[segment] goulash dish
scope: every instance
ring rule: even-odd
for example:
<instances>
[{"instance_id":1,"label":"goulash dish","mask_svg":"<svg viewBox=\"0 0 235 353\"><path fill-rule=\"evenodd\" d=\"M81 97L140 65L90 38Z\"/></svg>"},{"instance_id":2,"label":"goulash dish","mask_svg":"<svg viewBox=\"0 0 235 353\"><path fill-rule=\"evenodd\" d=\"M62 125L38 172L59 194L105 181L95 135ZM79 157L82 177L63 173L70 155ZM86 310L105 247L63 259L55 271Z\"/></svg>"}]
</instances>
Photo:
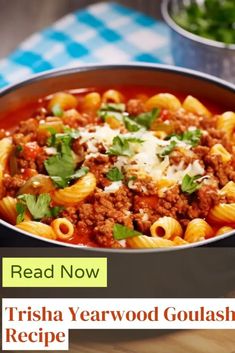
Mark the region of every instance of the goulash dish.
<instances>
[{"instance_id":1,"label":"goulash dish","mask_svg":"<svg viewBox=\"0 0 235 353\"><path fill-rule=\"evenodd\" d=\"M59 92L40 100L19 119L17 111L8 119L2 119L0 134L0 218L27 233L60 242L89 247L138 249L139 248L165 248L185 245L201 241L227 233L235 229L235 149L234 145L235 113L230 111L221 111L190 95L180 96L164 91L129 87L116 89L94 89Z\"/></svg>"}]
</instances>

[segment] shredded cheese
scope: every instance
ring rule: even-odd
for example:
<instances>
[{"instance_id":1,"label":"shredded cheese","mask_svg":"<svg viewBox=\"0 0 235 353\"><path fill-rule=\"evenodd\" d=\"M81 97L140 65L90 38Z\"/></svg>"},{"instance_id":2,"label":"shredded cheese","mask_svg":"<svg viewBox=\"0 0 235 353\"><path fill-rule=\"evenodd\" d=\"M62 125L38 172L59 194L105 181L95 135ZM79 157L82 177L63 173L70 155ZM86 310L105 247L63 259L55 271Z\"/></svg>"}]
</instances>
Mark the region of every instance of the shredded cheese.
<instances>
[{"instance_id":1,"label":"shredded cheese","mask_svg":"<svg viewBox=\"0 0 235 353\"><path fill-rule=\"evenodd\" d=\"M147 175L151 177L154 181L158 181L163 178L167 178L172 180L177 183L181 184L182 180L186 174L192 177L198 175L204 175L205 171L198 160L185 166L183 160L177 165L170 165L169 155L167 155L163 158L160 157L162 151L174 141L176 142L177 147L186 150L190 153L191 145L179 140L175 137L173 137L169 140L162 140L156 137L152 131L140 130L136 132L130 132L124 133L119 130L121 129L111 129L109 125L105 123L103 126L91 126L90 132L88 127L80 128L81 139L81 143L87 142L87 154L86 159L92 158L91 156L95 157L99 155L97 145L101 143L107 151L111 147L114 137L119 136L130 138L142 139L142 143L130 143L130 148L133 153L132 157L124 156L118 156L114 166L131 176L132 175L139 176L143 178ZM123 182L117 181L119 182L114 182L109 186L103 190L108 193L115 192L119 189ZM130 181L128 185L130 188L134 188L134 181Z\"/></svg>"}]
</instances>

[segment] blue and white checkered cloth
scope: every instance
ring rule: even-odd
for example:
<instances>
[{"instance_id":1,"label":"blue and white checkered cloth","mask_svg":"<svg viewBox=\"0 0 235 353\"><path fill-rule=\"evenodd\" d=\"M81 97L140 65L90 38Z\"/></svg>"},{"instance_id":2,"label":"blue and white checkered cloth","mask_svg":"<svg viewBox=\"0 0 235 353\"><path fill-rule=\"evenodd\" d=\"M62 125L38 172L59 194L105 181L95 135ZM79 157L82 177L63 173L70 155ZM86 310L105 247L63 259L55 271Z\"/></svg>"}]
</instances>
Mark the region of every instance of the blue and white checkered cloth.
<instances>
[{"instance_id":1,"label":"blue and white checkered cloth","mask_svg":"<svg viewBox=\"0 0 235 353\"><path fill-rule=\"evenodd\" d=\"M70 67L88 63L121 63L133 61L161 63L172 64L172 59L170 54L169 35L167 26L163 23L136 11L119 5L115 3L107 3L103 2L96 5L89 6L83 10L67 15L52 25L41 32L36 33L20 44L18 48L5 59L0 60L0 88L16 82L36 73L55 68L68 66Z\"/></svg>"}]
</instances>

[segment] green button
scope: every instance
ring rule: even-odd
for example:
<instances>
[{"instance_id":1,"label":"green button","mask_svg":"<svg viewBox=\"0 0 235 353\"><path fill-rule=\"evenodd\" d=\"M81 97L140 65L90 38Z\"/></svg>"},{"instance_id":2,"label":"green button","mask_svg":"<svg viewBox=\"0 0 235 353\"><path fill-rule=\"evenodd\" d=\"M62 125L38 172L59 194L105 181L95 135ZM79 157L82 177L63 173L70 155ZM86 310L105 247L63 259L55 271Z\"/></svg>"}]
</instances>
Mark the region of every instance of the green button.
<instances>
[{"instance_id":1,"label":"green button","mask_svg":"<svg viewBox=\"0 0 235 353\"><path fill-rule=\"evenodd\" d=\"M2 286L5 287L107 287L107 258L2 258Z\"/></svg>"}]
</instances>

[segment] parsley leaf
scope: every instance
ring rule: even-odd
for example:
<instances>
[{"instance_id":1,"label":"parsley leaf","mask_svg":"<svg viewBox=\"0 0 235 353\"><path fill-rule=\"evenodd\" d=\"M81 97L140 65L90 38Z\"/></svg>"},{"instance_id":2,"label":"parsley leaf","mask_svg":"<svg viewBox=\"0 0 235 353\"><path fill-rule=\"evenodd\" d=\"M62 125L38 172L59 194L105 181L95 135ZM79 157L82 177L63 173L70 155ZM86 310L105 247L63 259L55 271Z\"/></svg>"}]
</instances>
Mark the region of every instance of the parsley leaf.
<instances>
[{"instance_id":1,"label":"parsley leaf","mask_svg":"<svg viewBox=\"0 0 235 353\"><path fill-rule=\"evenodd\" d=\"M54 206L56 207L52 207L51 210L51 216L55 218L58 217L59 213L65 208L62 206Z\"/></svg>"},{"instance_id":2,"label":"parsley leaf","mask_svg":"<svg viewBox=\"0 0 235 353\"><path fill-rule=\"evenodd\" d=\"M118 121L123 122L123 114L119 112L111 111L101 111L99 114L99 115L104 122L105 120L106 122L107 118L111 117L117 120Z\"/></svg>"},{"instance_id":3,"label":"parsley leaf","mask_svg":"<svg viewBox=\"0 0 235 353\"><path fill-rule=\"evenodd\" d=\"M139 232L134 230L120 224L117 223L114 225L113 232L114 239L119 240L120 240L136 236L138 236L143 235Z\"/></svg>"},{"instance_id":4,"label":"parsley leaf","mask_svg":"<svg viewBox=\"0 0 235 353\"><path fill-rule=\"evenodd\" d=\"M56 155L49 158L44 162L44 165L46 169L48 174L56 184L60 187L65 187L67 184L66 178L74 174L75 169L75 165L71 149L68 142L71 142L69 141L64 142L60 144L62 145L60 147L61 151ZM58 177L62 179L61 180L57 179Z\"/></svg>"},{"instance_id":5,"label":"parsley leaf","mask_svg":"<svg viewBox=\"0 0 235 353\"><path fill-rule=\"evenodd\" d=\"M134 153L131 149L130 147L130 143L140 143L144 142L144 141L138 138L132 137L125 137L117 136L115 137L114 137L112 146L111 146L107 152L107 154L111 155L122 156L132 157Z\"/></svg>"},{"instance_id":6,"label":"parsley leaf","mask_svg":"<svg viewBox=\"0 0 235 353\"><path fill-rule=\"evenodd\" d=\"M174 149L177 143L175 142L177 141L172 140L174 141L171 141L169 145L164 148L160 154L160 157L163 157L170 154Z\"/></svg>"},{"instance_id":7,"label":"parsley leaf","mask_svg":"<svg viewBox=\"0 0 235 353\"><path fill-rule=\"evenodd\" d=\"M196 130L188 131L187 131L182 134L174 134L167 137L167 139L169 139L173 137L175 137L177 140L185 142L185 143L190 145L193 147L197 146L199 144L202 134L201 130L199 129L194 129Z\"/></svg>"},{"instance_id":8,"label":"parsley leaf","mask_svg":"<svg viewBox=\"0 0 235 353\"><path fill-rule=\"evenodd\" d=\"M139 124L135 122L135 120L125 116L123 118L125 125L126 129L131 132L135 132L141 130L139 129L144 129L142 128L144 127Z\"/></svg>"},{"instance_id":9,"label":"parsley leaf","mask_svg":"<svg viewBox=\"0 0 235 353\"><path fill-rule=\"evenodd\" d=\"M72 139L75 139L79 137L79 132L72 130L73 131L68 131L64 133L55 134L52 140L53 144L57 149L57 155L51 157L47 159L44 163L46 169L48 174L54 182L58 187L63 188L67 186L71 180L79 178L84 175L88 172L88 168L82 168L75 172L75 164L71 148Z\"/></svg>"},{"instance_id":10,"label":"parsley leaf","mask_svg":"<svg viewBox=\"0 0 235 353\"><path fill-rule=\"evenodd\" d=\"M103 103L100 108L100 111L109 111L120 112L124 112L126 108L124 103Z\"/></svg>"},{"instance_id":11,"label":"parsley leaf","mask_svg":"<svg viewBox=\"0 0 235 353\"><path fill-rule=\"evenodd\" d=\"M201 184L198 183L197 180L198 179L202 176L200 175L199 175L191 177L187 174L186 174L183 179L182 181L181 188L182 192L184 192L190 194L194 193L197 190L201 187Z\"/></svg>"},{"instance_id":12,"label":"parsley leaf","mask_svg":"<svg viewBox=\"0 0 235 353\"><path fill-rule=\"evenodd\" d=\"M160 111L160 109L156 108L155 108L150 112L143 113L139 115L134 118L133 118L135 122L144 127L147 129L150 129L152 124L154 121L154 120L158 118Z\"/></svg>"},{"instance_id":13,"label":"parsley leaf","mask_svg":"<svg viewBox=\"0 0 235 353\"><path fill-rule=\"evenodd\" d=\"M124 179L124 175L122 173L117 167L114 167L110 169L106 175L109 180L114 181L119 181Z\"/></svg>"},{"instance_id":14,"label":"parsley leaf","mask_svg":"<svg viewBox=\"0 0 235 353\"><path fill-rule=\"evenodd\" d=\"M24 203L19 202L18 201L16 205L16 209L17 215L16 224L18 224L24 221L24 216L26 209L26 205L22 204Z\"/></svg>"},{"instance_id":15,"label":"parsley leaf","mask_svg":"<svg viewBox=\"0 0 235 353\"><path fill-rule=\"evenodd\" d=\"M25 194L18 197L18 201L16 210L17 210L18 215L17 219L19 217L18 221L22 221L22 214L25 212L26 208L28 209L33 218L33 219L38 220L43 218L44 217L50 217L51 215L50 207L49 207L51 200L51 198L49 194L41 194L37 196L29 194Z\"/></svg>"},{"instance_id":16,"label":"parsley leaf","mask_svg":"<svg viewBox=\"0 0 235 353\"><path fill-rule=\"evenodd\" d=\"M67 186L73 180L79 179L80 178L88 173L89 169L88 167L83 167L79 169L73 174L65 177L57 176L51 176L51 178L58 187L63 188Z\"/></svg>"},{"instance_id":17,"label":"parsley leaf","mask_svg":"<svg viewBox=\"0 0 235 353\"><path fill-rule=\"evenodd\" d=\"M55 104L52 108L51 110L54 116L61 117L62 117L64 112L60 105L61 104Z\"/></svg>"},{"instance_id":18,"label":"parsley leaf","mask_svg":"<svg viewBox=\"0 0 235 353\"><path fill-rule=\"evenodd\" d=\"M187 131L182 134L180 139L186 143L192 145L192 147L194 147L198 145L200 141L200 139L202 135L202 133L200 129L194 129L196 130L188 131Z\"/></svg>"}]
</instances>

